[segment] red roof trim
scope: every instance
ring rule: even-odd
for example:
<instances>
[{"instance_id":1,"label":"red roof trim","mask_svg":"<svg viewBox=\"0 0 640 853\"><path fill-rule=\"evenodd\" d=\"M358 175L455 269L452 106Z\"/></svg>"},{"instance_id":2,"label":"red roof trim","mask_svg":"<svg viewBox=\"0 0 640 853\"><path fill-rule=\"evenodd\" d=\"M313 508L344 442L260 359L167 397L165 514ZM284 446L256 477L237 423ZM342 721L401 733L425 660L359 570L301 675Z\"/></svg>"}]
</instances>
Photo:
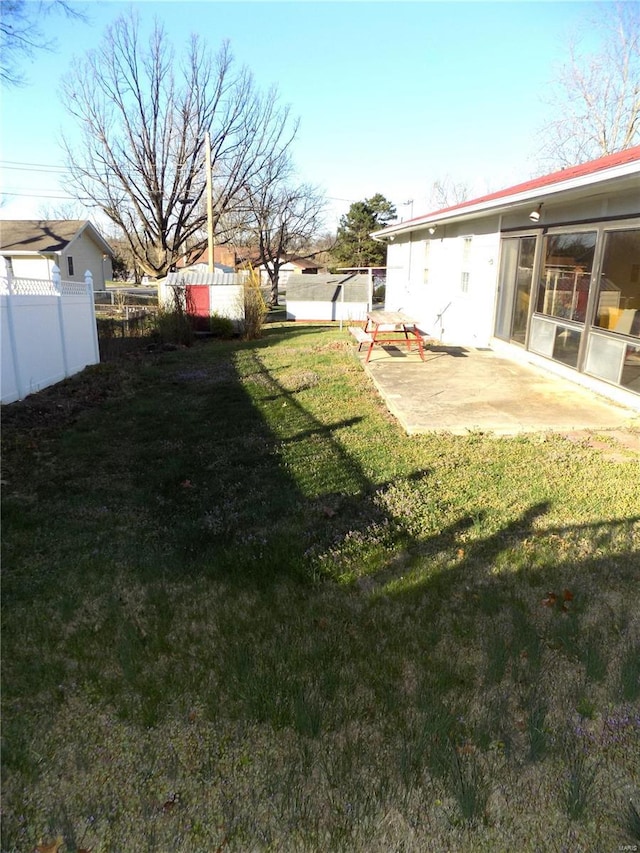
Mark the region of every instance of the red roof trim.
<instances>
[{"instance_id":1,"label":"red roof trim","mask_svg":"<svg viewBox=\"0 0 640 853\"><path fill-rule=\"evenodd\" d=\"M518 194L529 192L569 180L586 176L611 168L640 160L640 145L575 166L566 168L516 185L499 191L469 200L459 204L406 220L397 224L404 226L408 224L425 218L452 212L494 200L505 198Z\"/></svg>"}]
</instances>

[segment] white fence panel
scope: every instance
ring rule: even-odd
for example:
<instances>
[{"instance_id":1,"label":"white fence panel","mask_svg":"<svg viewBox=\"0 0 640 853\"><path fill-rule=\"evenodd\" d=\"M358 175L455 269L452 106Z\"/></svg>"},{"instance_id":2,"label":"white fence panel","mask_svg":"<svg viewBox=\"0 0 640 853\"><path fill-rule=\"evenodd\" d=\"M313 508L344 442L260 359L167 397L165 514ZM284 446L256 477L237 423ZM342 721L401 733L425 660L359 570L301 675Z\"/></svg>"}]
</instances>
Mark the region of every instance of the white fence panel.
<instances>
[{"instance_id":1,"label":"white fence panel","mask_svg":"<svg viewBox=\"0 0 640 853\"><path fill-rule=\"evenodd\" d=\"M0 298L1 362L1 394L2 402L10 402L20 398L20 380L17 372L15 355L15 343L13 339L13 325L9 317L10 309L10 301L8 295L2 294Z\"/></svg>"},{"instance_id":2,"label":"white fence panel","mask_svg":"<svg viewBox=\"0 0 640 853\"><path fill-rule=\"evenodd\" d=\"M84 282L60 282L59 271L55 266L53 280L13 279L4 264L0 264L0 300L2 341L1 402L9 403L49 386L84 369L88 365L100 362L93 298L93 284L89 272Z\"/></svg>"},{"instance_id":3,"label":"white fence panel","mask_svg":"<svg viewBox=\"0 0 640 853\"><path fill-rule=\"evenodd\" d=\"M11 301L11 314L15 344L15 369L18 375L19 399L64 379L66 375L58 306L59 296L31 296L13 295L5 298ZM2 389L2 403L8 402Z\"/></svg>"}]
</instances>

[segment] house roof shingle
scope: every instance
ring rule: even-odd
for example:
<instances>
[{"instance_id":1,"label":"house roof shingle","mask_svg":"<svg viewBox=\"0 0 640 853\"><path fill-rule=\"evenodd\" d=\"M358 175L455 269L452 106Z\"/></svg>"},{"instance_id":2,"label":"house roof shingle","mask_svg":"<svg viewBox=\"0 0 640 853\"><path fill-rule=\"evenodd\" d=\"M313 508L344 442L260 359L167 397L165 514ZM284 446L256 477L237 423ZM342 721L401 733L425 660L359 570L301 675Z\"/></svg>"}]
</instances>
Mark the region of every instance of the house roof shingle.
<instances>
[{"instance_id":1,"label":"house roof shingle","mask_svg":"<svg viewBox=\"0 0 640 853\"><path fill-rule=\"evenodd\" d=\"M87 220L1 220L0 225L0 250L7 252L53 253L62 252L78 234L87 227L92 228L92 234L112 253L111 249L94 226Z\"/></svg>"}]
</instances>

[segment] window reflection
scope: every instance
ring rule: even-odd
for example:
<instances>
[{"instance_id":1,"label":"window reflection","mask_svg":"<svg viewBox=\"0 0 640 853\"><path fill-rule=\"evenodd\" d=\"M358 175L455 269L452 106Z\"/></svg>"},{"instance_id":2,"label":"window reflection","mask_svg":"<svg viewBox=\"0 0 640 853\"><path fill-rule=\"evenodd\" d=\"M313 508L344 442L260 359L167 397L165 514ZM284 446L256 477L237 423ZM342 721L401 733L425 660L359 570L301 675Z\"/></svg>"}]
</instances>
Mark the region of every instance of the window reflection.
<instances>
[{"instance_id":1,"label":"window reflection","mask_svg":"<svg viewBox=\"0 0 640 853\"><path fill-rule=\"evenodd\" d=\"M538 313L573 321L584 322L586 313L596 239L596 232L547 235L545 241L545 260L538 295L537 309Z\"/></svg>"},{"instance_id":2,"label":"window reflection","mask_svg":"<svg viewBox=\"0 0 640 853\"><path fill-rule=\"evenodd\" d=\"M578 354L581 338L581 331L574 329L557 326L552 357L556 360L575 368L578 362Z\"/></svg>"},{"instance_id":3,"label":"window reflection","mask_svg":"<svg viewBox=\"0 0 640 853\"><path fill-rule=\"evenodd\" d=\"M622 385L636 392L640 393L640 346L628 345L626 351L626 355L623 366L621 380Z\"/></svg>"},{"instance_id":4,"label":"window reflection","mask_svg":"<svg viewBox=\"0 0 640 853\"><path fill-rule=\"evenodd\" d=\"M622 334L640 337L640 228L626 231L609 232L605 236L605 245L598 297L595 323L598 327Z\"/></svg>"}]
</instances>

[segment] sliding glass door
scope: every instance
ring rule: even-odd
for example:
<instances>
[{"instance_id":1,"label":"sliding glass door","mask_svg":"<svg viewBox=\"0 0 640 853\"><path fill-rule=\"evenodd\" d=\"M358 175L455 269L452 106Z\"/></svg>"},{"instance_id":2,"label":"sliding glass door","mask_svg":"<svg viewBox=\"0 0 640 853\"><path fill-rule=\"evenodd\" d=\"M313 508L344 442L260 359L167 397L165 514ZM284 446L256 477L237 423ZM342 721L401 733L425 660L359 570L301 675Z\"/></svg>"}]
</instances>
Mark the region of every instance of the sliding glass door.
<instances>
[{"instance_id":1,"label":"sliding glass door","mask_svg":"<svg viewBox=\"0 0 640 853\"><path fill-rule=\"evenodd\" d=\"M526 347L528 351L632 392L640 393L640 231L638 219L626 221L594 222L587 225L557 226L535 236L502 236L494 337Z\"/></svg>"},{"instance_id":2,"label":"sliding glass door","mask_svg":"<svg viewBox=\"0 0 640 853\"><path fill-rule=\"evenodd\" d=\"M524 345L525 342L531 297L536 238L531 236L528 237L503 238L502 247L498 305L495 335L501 339Z\"/></svg>"},{"instance_id":3,"label":"sliding glass door","mask_svg":"<svg viewBox=\"0 0 640 853\"><path fill-rule=\"evenodd\" d=\"M536 310L532 323L529 345L533 351L574 368L579 368L580 355L590 290L597 234L593 231L548 234L544 241L544 260L538 287Z\"/></svg>"}]
</instances>

